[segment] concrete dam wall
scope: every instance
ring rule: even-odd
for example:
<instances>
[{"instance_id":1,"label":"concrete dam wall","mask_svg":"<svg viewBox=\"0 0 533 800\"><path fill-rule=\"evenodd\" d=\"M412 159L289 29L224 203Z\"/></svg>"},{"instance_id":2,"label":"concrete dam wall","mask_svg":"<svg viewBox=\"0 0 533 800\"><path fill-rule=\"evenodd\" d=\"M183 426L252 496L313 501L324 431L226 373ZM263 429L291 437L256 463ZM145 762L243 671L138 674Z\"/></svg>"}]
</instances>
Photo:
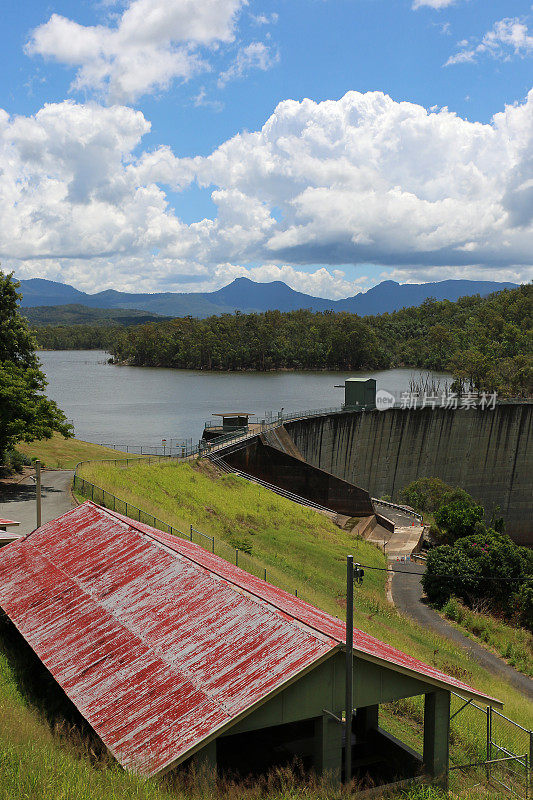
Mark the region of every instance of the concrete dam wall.
<instances>
[{"instance_id":1,"label":"concrete dam wall","mask_svg":"<svg viewBox=\"0 0 533 800\"><path fill-rule=\"evenodd\" d=\"M263 435L256 436L244 443L238 443L224 449L223 458L224 462L233 467L328 508L342 515L349 517L369 516L374 514L373 506L368 492L302 460L284 428L280 427L273 432Z\"/></svg>"},{"instance_id":2,"label":"concrete dam wall","mask_svg":"<svg viewBox=\"0 0 533 800\"><path fill-rule=\"evenodd\" d=\"M518 543L533 545L533 403L509 403L496 406L495 410L467 409L416 409L338 413L286 423L286 428L299 452L307 462L351 483L365 488L373 496L389 495L396 500L401 489L413 480L423 477L439 477L447 483L464 488L485 507L488 514L498 505L505 520L507 533Z\"/></svg>"}]
</instances>

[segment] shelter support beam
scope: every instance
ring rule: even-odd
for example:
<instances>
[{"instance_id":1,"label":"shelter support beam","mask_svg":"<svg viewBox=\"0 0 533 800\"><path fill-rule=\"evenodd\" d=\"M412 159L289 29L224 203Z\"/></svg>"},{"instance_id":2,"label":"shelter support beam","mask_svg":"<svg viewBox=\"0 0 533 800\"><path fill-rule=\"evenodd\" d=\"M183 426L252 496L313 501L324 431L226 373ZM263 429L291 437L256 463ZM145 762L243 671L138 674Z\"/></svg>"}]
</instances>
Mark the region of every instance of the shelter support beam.
<instances>
[{"instance_id":1,"label":"shelter support beam","mask_svg":"<svg viewBox=\"0 0 533 800\"><path fill-rule=\"evenodd\" d=\"M342 740L343 726L329 716L325 714L315 719L314 752L314 765L316 773L328 778L334 786L339 786L341 782L342 756Z\"/></svg>"},{"instance_id":2,"label":"shelter support beam","mask_svg":"<svg viewBox=\"0 0 533 800\"><path fill-rule=\"evenodd\" d=\"M449 757L449 729L450 707L450 692L440 689L425 694L424 717L424 729L423 762L426 773L433 777L438 782L446 788L448 781Z\"/></svg>"}]
</instances>

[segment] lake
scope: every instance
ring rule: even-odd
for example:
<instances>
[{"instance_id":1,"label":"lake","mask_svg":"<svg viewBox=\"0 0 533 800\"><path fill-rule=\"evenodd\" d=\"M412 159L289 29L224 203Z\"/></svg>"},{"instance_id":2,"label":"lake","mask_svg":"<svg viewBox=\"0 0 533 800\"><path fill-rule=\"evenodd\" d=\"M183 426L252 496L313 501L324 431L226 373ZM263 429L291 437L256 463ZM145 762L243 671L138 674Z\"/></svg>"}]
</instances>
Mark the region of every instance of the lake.
<instances>
[{"instance_id":1,"label":"lake","mask_svg":"<svg viewBox=\"0 0 533 800\"><path fill-rule=\"evenodd\" d=\"M271 412L337 407L343 403L344 391L334 386L349 377L376 378L378 389L385 389L399 398L401 392L409 390L409 380L420 373L412 368L369 372L249 372L229 373L108 365L108 354L102 351L41 351L39 355L48 381L47 395L57 402L75 427L75 435L80 439L101 444L155 447L165 438L168 444L192 438L195 443L202 434L204 422L217 412L237 410L251 413L263 418ZM442 385L452 380L447 373L431 373Z\"/></svg>"}]
</instances>

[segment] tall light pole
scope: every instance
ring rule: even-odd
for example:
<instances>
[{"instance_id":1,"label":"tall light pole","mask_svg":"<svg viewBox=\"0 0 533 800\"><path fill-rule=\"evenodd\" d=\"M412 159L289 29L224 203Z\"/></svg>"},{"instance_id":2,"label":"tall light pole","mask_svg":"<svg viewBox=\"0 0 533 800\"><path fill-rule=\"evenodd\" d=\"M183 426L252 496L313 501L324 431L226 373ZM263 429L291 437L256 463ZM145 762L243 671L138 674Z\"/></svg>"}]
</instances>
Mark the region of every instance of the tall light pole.
<instances>
[{"instance_id":1,"label":"tall light pole","mask_svg":"<svg viewBox=\"0 0 533 800\"><path fill-rule=\"evenodd\" d=\"M345 783L349 784L351 780L352 764L351 739L352 731L353 701L353 589L354 579L353 556L349 555L347 558L347 582L346 625L346 661L345 684Z\"/></svg>"}]
</instances>

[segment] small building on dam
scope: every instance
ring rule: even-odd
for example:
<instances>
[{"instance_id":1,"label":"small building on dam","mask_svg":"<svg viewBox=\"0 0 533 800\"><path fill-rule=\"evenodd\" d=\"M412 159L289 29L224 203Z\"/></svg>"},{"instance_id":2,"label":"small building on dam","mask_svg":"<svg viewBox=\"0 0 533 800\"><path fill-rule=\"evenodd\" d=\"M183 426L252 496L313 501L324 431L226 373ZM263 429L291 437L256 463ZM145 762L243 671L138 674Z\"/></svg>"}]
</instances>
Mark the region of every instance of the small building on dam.
<instances>
[{"instance_id":1,"label":"small building on dam","mask_svg":"<svg viewBox=\"0 0 533 800\"><path fill-rule=\"evenodd\" d=\"M448 769L450 692L487 705L502 706L497 700L360 631L354 631L353 714L348 726L343 721L346 658L344 622L241 570L196 545L87 502L3 549L0 564L0 607L122 767L145 776L159 775L194 761L214 771L253 775L299 758L306 769L329 774L335 782L342 780L346 747L351 748L354 777L370 776L378 785L424 773L445 782ZM380 728L379 705L418 695L424 696L424 731L419 753Z\"/></svg>"}]
</instances>

